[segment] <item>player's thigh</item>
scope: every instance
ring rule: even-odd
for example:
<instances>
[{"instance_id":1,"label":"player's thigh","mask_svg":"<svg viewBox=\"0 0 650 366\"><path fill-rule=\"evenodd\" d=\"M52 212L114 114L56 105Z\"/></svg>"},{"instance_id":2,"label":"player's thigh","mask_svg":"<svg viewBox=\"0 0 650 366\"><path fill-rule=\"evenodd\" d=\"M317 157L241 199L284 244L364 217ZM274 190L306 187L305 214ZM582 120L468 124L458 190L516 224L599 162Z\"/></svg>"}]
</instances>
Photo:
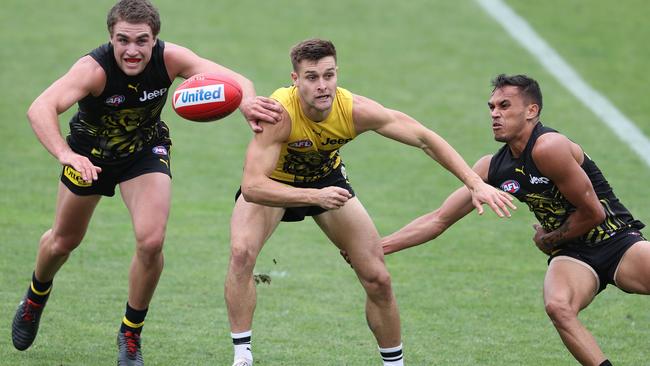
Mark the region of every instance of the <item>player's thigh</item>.
<instances>
[{"instance_id":1,"label":"player's thigh","mask_svg":"<svg viewBox=\"0 0 650 366\"><path fill-rule=\"evenodd\" d=\"M379 243L380 237L371 218L357 197L353 197L345 203L345 205L339 209L327 211L314 217L314 219L331 241L341 249L345 250L352 255L357 251L361 250L365 252L370 248L377 249Z\"/></svg>"},{"instance_id":2,"label":"player's thigh","mask_svg":"<svg viewBox=\"0 0 650 366\"><path fill-rule=\"evenodd\" d=\"M62 239L67 244L77 245L84 236L93 213L101 197L98 195L91 195L85 196L77 195L70 191L63 183L59 183L57 198L56 211L54 223L52 229L53 235L58 238Z\"/></svg>"},{"instance_id":3,"label":"player's thigh","mask_svg":"<svg viewBox=\"0 0 650 366\"><path fill-rule=\"evenodd\" d=\"M358 198L354 197L348 201L342 208L335 210L331 210L314 217L315 220L331 241L338 247L347 252L352 265L361 276L366 270L371 272L384 269L383 253L380 243L380 237L372 220Z\"/></svg>"},{"instance_id":4,"label":"player's thigh","mask_svg":"<svg viewBox=\"0 0 650 366\"><path fill-rule=\"evenodd\" d=\"M143 237L152 236L160 238L164 235L166 225L169 215L171 195L171 178L163 173L155 172L141 175L123 182L119 184L122 197L131 215L132 220L136 237Z\"/></svg>"},{"instance_id":5,"label":"player's thigh","mask_svg":"<svg viewBox=\"0 0 650 366\"><path fill-rule=\"evenodd\" d=\"M243 248L247 251L256 256L261 249L264 243L271 235L279 223L284 213L285 209L280 207L271 207L245 201L243 195L239 195L237 199L231 216L230 229L231 247L238 250Z\"/></svg>"},{"instance_id":6,"label":"player's thigh","mask_svg":"<svg viewBox=\"0 0 650 366\"><path fill-rule=\"evenodd\" d=\"M629 292L643 294L650 294L650 242L646 241L639 241L630 247L623 256L620 262L614 278L617 286L622 289Z\"/></svg>"},{"instance_id":7,"label":"player's thigh","mask_svg":"<svg viewBox=\"0 0 650 366\"><path fill-rule=\"evenodd\" d=\"M576 311L583 309L590 304L597 293L599 283L598 277L595 271L585 263L564 255L553 259L549 265L544 281L544 300L545 304L554 303L566 304Z\"/></svg>"}]
</instances>

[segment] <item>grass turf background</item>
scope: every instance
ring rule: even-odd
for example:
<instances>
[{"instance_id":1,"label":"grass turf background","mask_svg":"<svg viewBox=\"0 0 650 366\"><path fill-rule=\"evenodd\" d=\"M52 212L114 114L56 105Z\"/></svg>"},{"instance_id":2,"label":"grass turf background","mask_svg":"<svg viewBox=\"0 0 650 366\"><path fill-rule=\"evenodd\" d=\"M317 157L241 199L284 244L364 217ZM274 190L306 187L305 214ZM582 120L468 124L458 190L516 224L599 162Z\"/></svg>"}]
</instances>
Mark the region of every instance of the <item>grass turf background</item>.
<instances>
[{"instance_id":1,"label":"grass turf background","mask_svg":"<svg viewBox=\"0 0 650 366\"><path fill-rule=\"evenodd\" d=\"M601 167L621 199L640 220L650 221L646 189L650 170L544 70L472 1L335 1L325 4L303 1L245 1L216 3L196 0L191 5L157 0L163 22L161 38L190 48L251 78L262 96L289 82L289 47L306 37L332 38L339 52L339 85L406 112L446 138L470 163L500 146L492 140L487 105L490 79L497 73L526 73L540 80L545 100L543 121L575 139ZM6 365L97 365L115 362L114 340L126 298L128 264L134 248L129 216L119 197L101 200L86 238L56 277L55 288L34 346L27 352L14 351L9 338L11 318L29 280L39 237L52 223L59 166L36 141L24 115L32 100L82 55L106 40L105 15L112 1L6 1L0 16L0 70L5 87L0 92L1 153L0 274L0 357ZM400 307L407 363L414 365L564 365L575 364L544 314L541 293L546 258L531 245L533 216L522 205L513 218L506 221L471 214L433 243L387 257ZM172 129L174 198L165 247L166 265L144 330L144 356L148 364L229 365L232 351L222 290L228 257L228 222L250 131L238 114L211 125L181 121L168 106L162 115ZM364 321L364 294L353 273L312 221L281 225L262 252L255 271L271 274L273 283L258 287L258 308L254 325L255 365L379 365L375 342ZM649 134L647 91L647 47L641 47L650 34L644 1L625 0L615 7L606 1L549 1L533 5L523 0L507 1L592 84ZM397 229L413 218L437 207L459 182L420 152L372 134L364 134L342 150L353 186L383 235ZM609 288L581 316L616 365L643 364L648 333L647 299ZM65 134L70 111L60 118Z\"/></svg>"}]
</instances>

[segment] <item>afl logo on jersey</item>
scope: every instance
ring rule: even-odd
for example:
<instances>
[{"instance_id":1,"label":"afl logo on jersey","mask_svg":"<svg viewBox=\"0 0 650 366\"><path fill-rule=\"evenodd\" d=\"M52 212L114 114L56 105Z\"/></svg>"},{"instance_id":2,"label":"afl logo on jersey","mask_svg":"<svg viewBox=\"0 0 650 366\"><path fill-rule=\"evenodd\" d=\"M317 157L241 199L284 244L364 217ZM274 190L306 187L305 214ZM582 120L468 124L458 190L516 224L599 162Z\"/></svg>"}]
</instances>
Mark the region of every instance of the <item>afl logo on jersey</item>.
<instances>
[{"instance_id":1,"label":"afl logo on jersey","mask_svg":"<svg viewBox=\"0 0 650 366\"><path fill-rule=\"evenodd\" d=\"M155 154L160 155L166 155L168 154L167 149L163 146L156 146L152 148L152 152Z\"/></svg>"},{"instance_id":2,"label":"afl logo on jersey","mask_svg":"<svg viewBox=\"0 0 650 366\"><path fill-rule=\"evenodd\" d=\"M110 97L109 97L105 100L105 104L116 107L123 103L125 100L125 96L123 95L114 95Z\"/></svg>"},{"instance_id":3,"label":"afl logo on jersey","mask_svg":"<svg viewBox=\"0 0 650 366\"><path fill-rule=\"evenodd\" d=\"M311 140L302 140L298 141L292 142L288 144L289 147L298 148L307 148L313 146L313 144Z\"/></svg>"},{"instance_id":4,"label":"afl logo on jersey","mask_svg":"<svg viewBox=\"0 0 650 366\"><path fill-rule=\"evenodd\" d=\"M519 191L520 187L520 185L517 181L513 180L509 180L504 182L499 186L502 190L511 194L513 194Z\"/></svg>"}]
</instances>

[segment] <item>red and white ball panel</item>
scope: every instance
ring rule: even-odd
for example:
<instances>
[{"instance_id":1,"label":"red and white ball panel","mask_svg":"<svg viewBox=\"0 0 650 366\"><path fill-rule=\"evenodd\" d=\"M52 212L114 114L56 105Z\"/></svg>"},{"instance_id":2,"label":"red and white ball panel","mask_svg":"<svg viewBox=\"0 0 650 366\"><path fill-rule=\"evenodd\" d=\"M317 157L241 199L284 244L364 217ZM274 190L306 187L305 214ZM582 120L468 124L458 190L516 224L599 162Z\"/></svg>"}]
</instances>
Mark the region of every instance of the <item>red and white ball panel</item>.
<instances>
[{"instance_id":1,"label":"red and white ball panel","mask_svg":"<svg viewBox=\"0 0 650 366\"><path fill-rule=\"evenodd\" d=\"M192 76L179 85L173 94L172 103L173 108L178 115L184 118L192 121L201 122L214 121L225 117L232 113L239 107L242 97L242 93L240 85L233 79L223 74L209 73L203 73Z\"/></svg>"}]
</instances>

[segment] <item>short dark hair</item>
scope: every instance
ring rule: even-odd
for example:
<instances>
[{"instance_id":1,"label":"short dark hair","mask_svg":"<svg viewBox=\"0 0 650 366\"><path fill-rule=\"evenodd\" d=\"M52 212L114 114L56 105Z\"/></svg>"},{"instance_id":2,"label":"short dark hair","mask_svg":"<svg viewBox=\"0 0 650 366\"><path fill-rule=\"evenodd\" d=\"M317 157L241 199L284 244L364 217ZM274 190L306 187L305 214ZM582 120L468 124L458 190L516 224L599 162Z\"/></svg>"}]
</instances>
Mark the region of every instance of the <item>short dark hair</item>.
<instances>
[{"instance_id":1,"label":"short dark hair","mask_svg":"<svg viewBox=\"0 0 650 366\"><path fill-rule=\"evenodd\" d=\"M328 56L333 56L336 62L336 51L335 47L331 41L315 38L302 41L296 45L291 49L290 56L294 71L297 71L298 64L303 60L317 61Z\"/></svg>"},{"instance_id":2,"label":"short dark hair","mask_svg":"<svg viewBox=\"0 0 650 366\"><path fill-rule=\"evenodd\" d=\"M508 76L504 74L499 74L492 80L493 92L497 89L507 86L513 86L518 87L521 92L528 101L538 105L539 109L538 115L540 114L543 106L543 100L541 90L537 81L523 74Z\"/></svg>"},{"instance_id":3,"label":"short dark hair","mask_svg":"<svg viewBox=\"0 0 650 366\"><path fill-rule=\"evenodd\" d=\"M109 33L112 35L114 25L120 20L136 24L147 23L150 27L155 38L159 34L161 26L160 16L158 11L149 0L119 0L109 11L107 17L107 25Z\"/></svg>"}]
</instances>

